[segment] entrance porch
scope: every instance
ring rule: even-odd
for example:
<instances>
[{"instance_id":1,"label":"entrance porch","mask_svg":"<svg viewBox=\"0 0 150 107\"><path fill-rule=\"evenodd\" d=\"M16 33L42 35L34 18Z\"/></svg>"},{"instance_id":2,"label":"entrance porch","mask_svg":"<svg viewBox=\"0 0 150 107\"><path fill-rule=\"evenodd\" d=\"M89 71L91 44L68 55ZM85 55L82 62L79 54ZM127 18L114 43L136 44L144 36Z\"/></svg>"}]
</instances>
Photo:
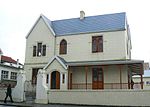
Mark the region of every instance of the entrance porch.
<instances>
[{"instance_id":1,"label":"entrance porch","mask_svg":"<svg viewBox=\"0 0 150 107\"><path fill-rule=\"evenodd\" d=\"M110 61L106 63L105 60L102 64L101 62L97 63L96 62L88 63L86 63L85 66L83 62L81 63L68 63L69 66L68 71L68 88L69 90L76 89L84 89L89 90L89 89L93 90L112 89L136 89L143 89L143 76L142 78L143 72L143 62L137 61L131 61L125 60L127 61ZM135 75L140 75L140 81L135 83L131 77Z\"/></svg>"}]
</instances>

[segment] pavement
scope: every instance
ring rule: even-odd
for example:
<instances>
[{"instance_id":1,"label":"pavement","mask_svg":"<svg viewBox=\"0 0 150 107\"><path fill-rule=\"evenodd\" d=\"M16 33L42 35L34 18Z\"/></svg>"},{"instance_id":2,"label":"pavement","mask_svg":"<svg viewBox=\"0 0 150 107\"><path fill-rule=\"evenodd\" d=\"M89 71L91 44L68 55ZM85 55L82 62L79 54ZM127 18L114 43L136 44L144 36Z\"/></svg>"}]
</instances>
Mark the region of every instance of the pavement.
<instances>
[{"instance_id":1,"label":"pavement","mask_svg":"<svg viewBox=\"0 0 150 107\"><path fill-rule=\"evenodd\" d=\"M14 103L9 102L5 103L2 101L0 101L0 107L107 107L105 106L96 106L82 105L76 105L62 104L38 104L31 102L20 102L22 103L18 102L14 102Z\"/></svg>"}]
</instances>

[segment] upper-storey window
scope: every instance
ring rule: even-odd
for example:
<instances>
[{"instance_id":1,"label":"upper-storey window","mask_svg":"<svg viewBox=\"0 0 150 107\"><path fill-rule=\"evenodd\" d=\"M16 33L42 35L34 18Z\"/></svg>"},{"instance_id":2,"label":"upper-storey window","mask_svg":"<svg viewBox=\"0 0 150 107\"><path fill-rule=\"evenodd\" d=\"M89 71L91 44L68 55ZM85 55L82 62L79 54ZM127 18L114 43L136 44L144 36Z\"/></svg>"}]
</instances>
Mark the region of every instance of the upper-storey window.
<instances>
[{"instance_id":1,"label":"upper-storey window","mask_svg":"<svg viewBox=\"0 0 150 107\"><path fill-rule=\"evenodd\" d=\"M67 41L63 39L60 43L60 48L59 53L62 54L67 54Z\"/></svg>"},{"instance_id":2,"label":"upper-storey window","mask_svg":"<svg viewBox=\"0 0 150 107\"><path fill-rule=\"evenodd\" d=\"M103 52L103 36L93 36L92 39L92 53L101 52Z\"/></svg>"},{"instance_id":3,"label":"upper-storey window","mask_svg":"<svg viewBox=\"0 0 150 107\"><path fill-rule=\"evenodd\" d=\"M46 45L44 45L40 42L41 43L37 43L37 46L33 46L33 57L38 56L46 56Z\"/></svg>"}]
</instances>

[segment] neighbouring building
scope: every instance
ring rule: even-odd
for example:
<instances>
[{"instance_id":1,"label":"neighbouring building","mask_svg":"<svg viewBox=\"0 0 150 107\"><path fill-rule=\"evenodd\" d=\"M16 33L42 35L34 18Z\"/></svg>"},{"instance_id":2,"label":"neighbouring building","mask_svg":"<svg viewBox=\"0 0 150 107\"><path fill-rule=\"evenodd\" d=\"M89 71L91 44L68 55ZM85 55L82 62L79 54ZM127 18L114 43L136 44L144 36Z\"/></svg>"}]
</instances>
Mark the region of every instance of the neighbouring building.
<instances>
[{"instance_id":1,"label":"neighbouring building","mask_svg":"<svg viewBox=\"0 0 150 107\"><path fill-rule=\"evenodd\" d=\"M150 90L150 70L144 70L143 81L143 89ZM140 89L140 88L139 84L136 84L140 82L140 77L138 76L133 76L134 85L134 89Z\"/></svg>"},{"instance_id":2,"label":"neighbouring building","mask_svg":"<svg viewBox=\"0 0 150 107\"><path fill-rule=\"evenodd\" d=\"M60 90L87 89L95 90L116 89L133 89L132 83L133 75L140 75L140 80L139 84L141 89L143 88L143 77L142 79L143 71L143 60L135 60L131 59L131 51L132 47L131 42L131 38L129 26L127 22L126 13L122 12L122 13L107 14L103 15L91 16L85 17L85 13L81 10L79 18L75 18L59 20L52 21L43 15L39 17L31 29L26 37L26 48L24 68L26 75L27 80L32 82L31 83L36 85L37 74L39 69L44 69L47 76L47 80L46 80L49 90L53 90L56 89Z\"/></svg>"},{"instance_id":3,"label":"neighbouring building","mask_svg":"<svg viewBox=\"0 0 150 107\"><path fill-rule=\"evenodd\" d=\"M17 61L13 59L10 57L3 55L1 48L0 51L0 85L1 87L5 87L6 85L10 83L10 85L11 83L13 87L16 83L17 76L17 72L18 73L20 69L23 69L23 65L21 63L20 64L18 59Z\"/></svg>"}]
</instances>

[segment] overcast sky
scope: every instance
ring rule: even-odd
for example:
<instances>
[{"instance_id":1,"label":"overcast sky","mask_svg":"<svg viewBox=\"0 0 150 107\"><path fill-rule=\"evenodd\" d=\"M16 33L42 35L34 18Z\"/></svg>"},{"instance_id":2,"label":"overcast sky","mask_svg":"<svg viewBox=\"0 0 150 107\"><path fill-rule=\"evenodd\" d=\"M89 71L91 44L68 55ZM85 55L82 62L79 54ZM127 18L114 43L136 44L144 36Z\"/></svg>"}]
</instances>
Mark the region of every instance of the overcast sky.
<instances>
[{"instance_id":1,"label":"overcast sky","mask_svg":"<svg viewBox=\"0 0 150 107\"><path fill-rule=\"evenodd\" d=\"M148 62L150 61L150 41L149 43L150 35L149 33L150 29L150 0L0 0L0 47L2 50L4 55L10 56L15 59L19 59L21 63L24 63L25 55L25 44L26 40L25 38L31 28L41 13L43 14L51 20L56 20L60 19L73 18L79 17L79 14L80 10L84 10L86 16L98 15L105 14L122 12L126 12L128 21L130 27L132 44L132 59L139 59Z\"/></svg>"}]
</instances>

